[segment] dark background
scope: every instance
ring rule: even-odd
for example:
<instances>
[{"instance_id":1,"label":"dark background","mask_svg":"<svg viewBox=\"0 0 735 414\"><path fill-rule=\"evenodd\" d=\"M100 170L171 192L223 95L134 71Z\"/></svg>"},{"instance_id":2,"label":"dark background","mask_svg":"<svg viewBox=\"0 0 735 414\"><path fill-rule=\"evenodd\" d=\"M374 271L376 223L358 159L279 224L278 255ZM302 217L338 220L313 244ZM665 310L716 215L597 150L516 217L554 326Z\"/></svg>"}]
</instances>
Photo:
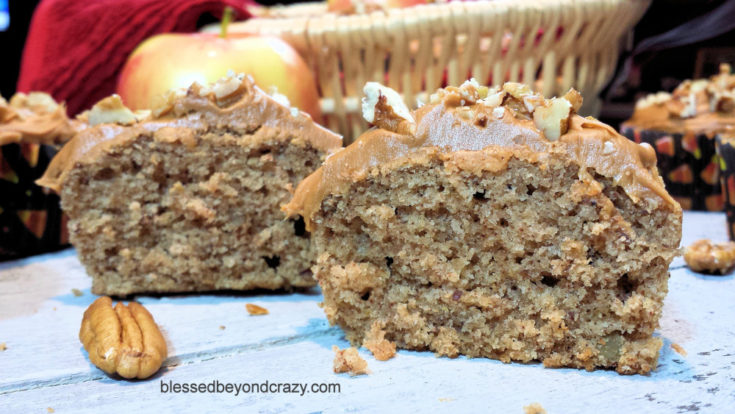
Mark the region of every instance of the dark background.
<instances>
[{"instance_id":1,"label":"dark background","mask_svg":"<svg viewBox=\"0 0 735 414\"><path fill-rule=\"evenodd\" d=\"M9 1L8 4L10 16L10 24L6 32L0 31L0 44L2 48L0 53L3 58L3 64L2 75L0 78L0 94L8 99L14 93L18 76L23 47L33 11L40 0L21 0L19 1Z\"/></svg>"},{"instance_id":2,"label":"dark background","mask_svg":"<svg viewBox=\"0 0 735 414\"><path fill-rule=\"evenodd\" d=\"M630 58L630 70L618 76L618 81L604 92L605 104L600 117L605 121L614 124L628 117L632 110L634 101L644 93L662 90L671 90L683 79L707 76L716 71L717 63L721 61L735 63L735 31L731 30L729 32L692 44L651 52L644 52ZM656 0L634 30L633 46L650 37L655 36L675 28L700 15L709 13L724 5L728 1L702 0ZM23 46L33 10L40 0L9 1L10 25L7 31L0 33L3 61L3 75L0 81L0 93L7 98L14 93L19 70ZM702 27L695 30L704 34L715 31L719 28ZM199 22L203 25L216 20L211 16L202 16ZM261 4L275 4L274 0L264 0ZM623 54L619 68L621 69L627 56ZM735 15L726 17L735 24Z\"/></svg>"}]
</instances>

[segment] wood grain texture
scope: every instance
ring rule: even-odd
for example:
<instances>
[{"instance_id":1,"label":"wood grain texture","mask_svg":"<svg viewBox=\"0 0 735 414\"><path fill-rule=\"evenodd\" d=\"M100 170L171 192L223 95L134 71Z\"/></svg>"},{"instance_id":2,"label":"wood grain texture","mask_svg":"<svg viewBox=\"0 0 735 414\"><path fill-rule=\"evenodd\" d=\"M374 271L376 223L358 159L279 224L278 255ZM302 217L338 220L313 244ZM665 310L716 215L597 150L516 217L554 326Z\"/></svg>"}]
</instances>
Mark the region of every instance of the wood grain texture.
<instances>
[{"instance_id":1,"label":"wood grain texture","mask_svg":"<svg viewBox=\"0 0 735 414\"><path fill-rule=\"evenodd\" d=\"M455 412L523 412L522 406L539 401L550 413L588 412L707 413L731 412L735 403L735 276L705 276L689 271L680 258L674 261L659 334L665 342L657 369L650 376L623 376L607 371L588 372L571 369L545 369L538 364L505 364L490 359L437 358L430 352L399 351L394 359L379 363L363 348L360 353L368 362L371 375L354 377L332 374L333 345L348 346L339 328L329 327L318 304L322 297L317 290L290 294L261 292L136 298L150 310L167 339L170 355L159 374L146 381L123 381L111 378L90 364L77 336L83 311L97 297L89 292L91 281L71 250L0 264L0 343L5 342L7 349L0 352L0 412L7 413L45 412L48 406L57 412L137 412L209 412L222 410L256 412L373 412L401 406L416 411ZM205 394L161 393L161 383L209 383L215 380L225 383L339 383L339 393L225 393ZM723 213L685 213L683 246L699 238L727 240ZM269 316L249 316L244 304L253 303L269 309ZM687 350L686 358L670 348L673 342ZM84 295L76 297L71 289L80 289Z\"/></svg>"}]
</instances>

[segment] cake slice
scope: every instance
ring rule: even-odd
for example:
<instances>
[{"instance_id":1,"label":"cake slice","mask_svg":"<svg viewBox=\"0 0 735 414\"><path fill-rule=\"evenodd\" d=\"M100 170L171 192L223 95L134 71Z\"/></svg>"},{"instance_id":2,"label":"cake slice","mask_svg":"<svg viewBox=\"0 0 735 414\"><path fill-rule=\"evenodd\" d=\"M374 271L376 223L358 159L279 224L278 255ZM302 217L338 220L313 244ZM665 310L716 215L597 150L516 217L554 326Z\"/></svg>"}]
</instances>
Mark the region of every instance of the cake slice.
<instances>
[{"instance_id":1,"label":"cake slice","mask_svg":"<svg viewBox=\"0 0 735 414\"><path fill-rule=\"evenodd\" d=\"M335 154L300 184L285 211L293 217L303 216L318 256L314 272L324 295L323 307L330 323L340 325L353 345L363 344L369 332L379 329L400 348L432 351L445 356L491 357L503 361L541 361L546 367L613 368L624 374L648 372L655 368L662 339L654 337L667 288L669 262L677 255L681 234L681 208L667 193L658 174L654 149L628 140L595 119L576 116L582 98L573 90L561 98L545 99L519 84L510 83L492 90L469 81L460 87L450 87L433 94L429 103L411 113L393 90L368 83L363 108L365 119L378 126Z\"/></svg>"},{"instance_id":2,"label":"cake slice","mask_svg":"<svg viewBox=\"0 0 735 414\"><path fill-rule=\"evenodd\" d=\"M286 221L279 207L289 200L297 183L314 170L330 151L341 146L341 138L314 123L308 115L268 95L258 88L249 77L232 75L206 87L194 83L188 90L170 91L159 108L149 115L130 112L115 95L102 101L84 115L91 126L79 134L62 149L39 182L59 192L63 209L69 216L70 237L81 261L93 279L94 294L121 295L142 292L182 292L236 289L309 287L315 284L310 269L314 259L303 221L297 217Z\"/></svg>"}]
</instances>

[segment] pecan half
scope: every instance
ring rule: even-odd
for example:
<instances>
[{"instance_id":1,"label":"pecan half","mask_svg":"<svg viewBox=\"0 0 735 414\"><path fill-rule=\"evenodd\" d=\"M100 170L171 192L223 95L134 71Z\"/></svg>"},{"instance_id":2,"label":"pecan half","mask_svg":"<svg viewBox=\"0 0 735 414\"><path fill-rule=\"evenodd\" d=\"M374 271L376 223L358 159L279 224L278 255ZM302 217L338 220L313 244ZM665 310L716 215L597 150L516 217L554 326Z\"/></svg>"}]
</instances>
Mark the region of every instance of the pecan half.
<instances>
[{"instance_id":1,"label":"pecan half","mask_svg":"<svg viewBox=\"0 0 735 414\"><path fill-rule=\"evenodd\" d=\"M84 313L79 337L93 364L108 374L118 373L121 377L130 379L135 378L142 379L147 378L157 372L167 355L166 343L151 314L140 304L131 301L127 307L119 301L113 309L111 299L106 296L96 299Z\"/></svg>"}]
</instances>

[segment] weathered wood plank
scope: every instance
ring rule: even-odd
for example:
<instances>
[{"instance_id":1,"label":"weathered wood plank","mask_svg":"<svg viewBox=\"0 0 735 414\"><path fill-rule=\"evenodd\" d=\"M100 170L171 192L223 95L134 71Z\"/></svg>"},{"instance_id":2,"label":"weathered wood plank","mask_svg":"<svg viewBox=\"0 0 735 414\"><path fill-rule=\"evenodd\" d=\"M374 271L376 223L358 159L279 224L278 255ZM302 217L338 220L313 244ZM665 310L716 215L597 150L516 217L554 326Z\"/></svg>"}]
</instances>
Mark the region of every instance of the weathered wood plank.
<instances>
[{"instance_id":1,"label":"weathered wood plank","mask_svg":"<svg viewBox=\"0 0 735 414\"><path fill-rule=\"evenodd\" d=\"M24 261L17 266L0 265L0 342L6 342L7 350L0 353L0 392L15 389L29 383L41 381L52 384L69 377L91 378L98 373L89 362L77 336L83 312L96 297L90 293L91 281L77 261L73 251L69 251ZM227 353L242 347L262 346L275 342L288 342L330 329L317 303L322 299L317 288L304 293L280 294L260 292L256 294L188 295L165 297L141 297L137 299L151 311L163 331L168 343L170 357L166 364L176 363L179 359L188 362L206 358L214 353ZM244 307L245 303L256 303L269 309L270 314L266 316L249 316ZM80 289L84 295L76 297L71 289Z\"/></svg>"},{"instance_id":2,"label":"weathered wood plank","mask_svg":"<svg viewBox=\"0 0 735 414\"><path fill-rule=\"evenodd\" d=\"M522 406L538 401L551 412L589 411L598 412L729 412L735 400L735 276L704 276L690 272L679 258L672 266L669 290L659 333L665 341L658 369L649 376L622 377L612 372L545 369L538 365L505 364L485 359L457 359L435 358L432 353L400 351L395 359L380 363L364 352L373 374L355 378L333 374L331 345L347 346L338 328L329 328L317 303L320 299L318 292L291 294L196 295L159 298L140 297L164 330L172 352L165 369L152 380L131 382L113 380L90 365L76 336L83 311L94 298L89 292L90 282L71 250L17 262L0 264L0 342L6 342L8 349L0 354L0 406L3 412L30 412L52 407L58 412L99 412L101 406L115 407L113 411L209 411L221 409L273 412L308 412L379 411L397 403L407 407L443 412L487 409L500 412L522 412ZM206 382L217 379L222 382L277 382L340 383L340 394L249 394L245 395L161 394L159 381ZM701 237L725 241L724 214L686 213L683 245ZM249 317L243 308L246 302L258 303L272 311L268 316ZM673 341L689 352L684 358L669 347ZM85 295L76 298L70 289L81 289Z\"/></svg>"},{"instance_id":3,"label":"weathered wood plank","mask_svg":"<svg viewBox=\"0 0 735 414\"><path fill-rule=\"evenodd\" d=\"M431 353L400 351L395 359L379 363L362 351L372 370L371 375L353 378L331 373L332 359L331 345L347 346L339 333L334 331L299 342L256 349L192 364L170 367L150 381L122 382L103 377L99 380L17 391L0 397L0 403L11 412L37 410L50 406L58 411L93 412L101 406L115 407L114 411L125 412L162 410L168 412L210 412L216 409L231 410L236 408L250 412L338 412L351 411L380 412L395 406L411 407L412 411L463 412L521 412L522 406L538 401L551 413L583 411L600 412L727 412L735 398L733 387L732 355L735 351L732 332L715 337L726 342L720 345L700 339L721 329L720 323L699 329L687 342L688 357L684 358L664 347L660 368L650 376L620 376L613 372L545 369L538 365L507 364L485 359L459 359L435 358ZM282 393L224 394L185 394L161 393L161 381L175 383L210 382L216 380L225 383L301 382L306 383L339 383L340 393L295 395ZM688 322L697 314L682 316ZM76 396L73 400L64 397L72 393ZM664 329L678 330L677 324Z\"/></svg>"}]
</instances>

